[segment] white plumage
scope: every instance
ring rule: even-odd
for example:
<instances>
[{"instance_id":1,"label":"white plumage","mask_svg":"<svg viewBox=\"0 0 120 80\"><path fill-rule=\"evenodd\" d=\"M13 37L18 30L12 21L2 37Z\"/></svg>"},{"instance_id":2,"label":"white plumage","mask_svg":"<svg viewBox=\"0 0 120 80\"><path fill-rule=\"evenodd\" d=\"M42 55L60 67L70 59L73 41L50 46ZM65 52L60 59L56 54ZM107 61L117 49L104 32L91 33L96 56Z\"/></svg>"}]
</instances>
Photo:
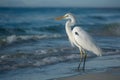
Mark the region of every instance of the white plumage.
<instances>
[{"instance_id":1,"label":"white plumage","mask_svg":"<svg viewBox=\"0 0 120 80\"><path fill-rule=\"evenodd\" d=\"M87 33L88 32L85 32L82 28L78 27L74 27L74 29L72 31L73 37L76 43L75 42L76 45L81 47L86 50L90 51L94 53L98 56L101 56L101 52L100 48L96 46L96 45L92 39Z\"/></svg>"},{"instance_id":2,"label":"white plumage","mask_svg":"<svg viewBox=\"0 0 120 80\"><path fill-rule=\"evenodd\" d=\"M84 50L90 51L97 55L97 56L101 56L102 51L101 50L98 46L96 46L95 42L93 40L88 34L87 32L82 29L82 28L77 26L73 28L73 31L71 27L75 25L76 21L74 17L71 13L68 13L64 15L64 16L56 18L58 20L63 19L61 18L66 19L68 20L65 25L65 29L68 36L70 42L73 47L74 45L78 47L80 51L81 55L81 59L84 55L84 61L83 68L84 70L85 62L87 55ZM79 68L82 61L82 58L78 67Z\"/></svg>"}]
</instances>

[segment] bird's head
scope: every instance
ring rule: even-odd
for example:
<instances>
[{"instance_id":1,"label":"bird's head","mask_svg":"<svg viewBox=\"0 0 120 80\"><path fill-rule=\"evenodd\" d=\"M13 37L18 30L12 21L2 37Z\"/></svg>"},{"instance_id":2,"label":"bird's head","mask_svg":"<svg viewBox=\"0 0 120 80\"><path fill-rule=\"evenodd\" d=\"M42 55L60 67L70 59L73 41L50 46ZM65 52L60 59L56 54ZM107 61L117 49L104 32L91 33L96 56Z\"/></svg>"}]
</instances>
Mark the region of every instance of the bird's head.
<instances>
[{"instance_id":1,"label":"bird's head","mask_svg":"<svg viewBox=\"0 0 120 80\"><path fill-rule=\"evenodd\" d=\"M69 13L65 14L64 16L61 16L54 19L58 20L65 19L70 20L74 19L74 18L73 14Z\"/></svg>"},{"instance_id":2,"label":"bird's head","mask_svg":"<svg viewBox=\"0 0 120 80\"><path fill-rule=\"evenodd\" d=\"M57 17L56 20L58 20L65 19L69 21L67 22L65 23L69 23L71 26L75 25L76 21L74 16L72 15L74 14L68 13L63 16Z\"/></svg>"}]
</instances>

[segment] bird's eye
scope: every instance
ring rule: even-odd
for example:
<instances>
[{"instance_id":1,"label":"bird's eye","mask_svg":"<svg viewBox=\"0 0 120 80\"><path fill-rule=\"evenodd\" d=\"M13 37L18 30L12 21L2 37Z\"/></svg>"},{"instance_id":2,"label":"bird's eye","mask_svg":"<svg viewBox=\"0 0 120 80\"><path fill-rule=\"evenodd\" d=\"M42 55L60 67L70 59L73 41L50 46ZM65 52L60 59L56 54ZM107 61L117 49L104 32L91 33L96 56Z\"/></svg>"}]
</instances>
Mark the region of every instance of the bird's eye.
<instances>
[{"instance_id":1,"label":"bird's eye","mask_svg":"<svg viewBox=\"0 0 120 80\"><path fill-rule=\"evenodd\" d=\"M66 15L67 18L69 15Z\"/></svg>"},{"instance_id":2,"label":"bird's eye","mask_svg":"<svg viewBox=\"0 0 120 80\"><path fill-rule=\"evenodd\" d=\"M75 31L75 35L79 35L78 36L80 35L76 32Z\"/></svg>"}]
</instances>

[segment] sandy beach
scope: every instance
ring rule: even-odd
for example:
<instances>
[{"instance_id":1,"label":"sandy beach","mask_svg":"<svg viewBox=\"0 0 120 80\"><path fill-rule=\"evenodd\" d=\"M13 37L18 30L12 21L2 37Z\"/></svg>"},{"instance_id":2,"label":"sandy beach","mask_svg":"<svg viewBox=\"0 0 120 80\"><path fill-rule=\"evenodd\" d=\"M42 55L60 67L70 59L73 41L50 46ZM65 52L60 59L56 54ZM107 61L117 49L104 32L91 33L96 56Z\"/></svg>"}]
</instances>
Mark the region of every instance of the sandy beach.
<instances>
[{"instance_id":1,"label":"sandy beach","mask_svg":"<svg viewBox=\"0 0 120 80\"><path fill-rule=\"evenodd\" d=\"M52 80L120 80L120 68L112 68L114 69L110 69L104 72L92 73L90 73L82 75L78 75L69 77L66 77L55 79Z\"/></svg>"}]
</instances>

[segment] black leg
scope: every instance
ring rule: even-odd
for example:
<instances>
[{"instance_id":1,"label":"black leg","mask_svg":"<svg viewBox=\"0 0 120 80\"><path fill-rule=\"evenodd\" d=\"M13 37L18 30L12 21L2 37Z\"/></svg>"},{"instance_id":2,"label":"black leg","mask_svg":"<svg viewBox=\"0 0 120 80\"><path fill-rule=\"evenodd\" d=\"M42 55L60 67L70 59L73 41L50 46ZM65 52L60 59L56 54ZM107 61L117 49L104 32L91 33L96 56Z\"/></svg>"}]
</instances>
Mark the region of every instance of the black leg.
<instances>
[{"instance_id":1,"label":"black leg","mask_svg":"<svg viewBox=\"0 0 120 80\"><path fill-rule=\"evenodd\" d=\"M78 66L78 72L80 70L80 66L83 60L83 57L81 57L80 60L80 62Z\"/></svg>"},{"instance_id":2,"label":"black leg","mask_svg":"<svg viewBox=\"0 0 120 80\"><path fill-rule=\"evenodd\" d=\"M81 48L80 50L80 62L77 69L78 69L79 72L80 68L80 67L83 60L83 52Z\"/></svg>"},{"instance_id":3,"label":"black leg","mask_svg":"<svg viewBox=\"0 0 120 80\"><path fill-rule=\"evenodd\" d=\"M87 56L86 52L85 54L84 52L84 58L83 67L83 71L85 71L85 64Z\"/></svg>"}]
</instances>

